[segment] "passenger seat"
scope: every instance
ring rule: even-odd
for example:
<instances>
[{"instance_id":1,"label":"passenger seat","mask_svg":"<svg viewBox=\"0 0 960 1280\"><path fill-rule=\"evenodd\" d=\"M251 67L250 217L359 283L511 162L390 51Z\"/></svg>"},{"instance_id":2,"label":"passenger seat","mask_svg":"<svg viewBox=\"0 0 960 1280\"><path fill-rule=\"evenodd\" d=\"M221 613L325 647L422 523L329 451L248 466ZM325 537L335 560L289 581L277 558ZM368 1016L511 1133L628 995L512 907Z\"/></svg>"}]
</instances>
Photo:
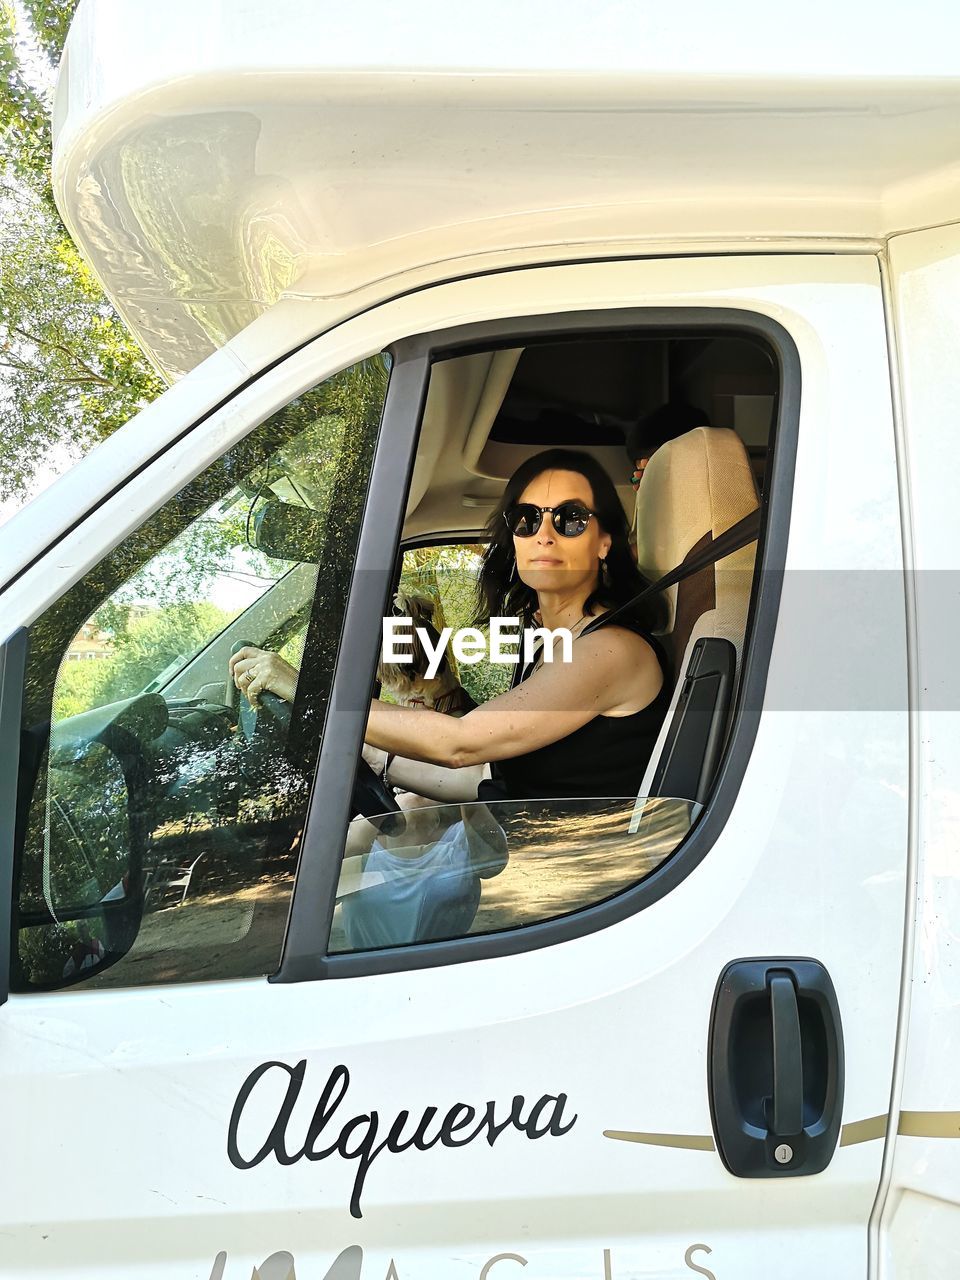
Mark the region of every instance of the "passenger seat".
<instances>
[{"instance_id":1,"label":"passenger seat","mask_svg":"<svg viewBox=\"0 0 960 1280\"><path fill-rule=\"evenodd\" d=\"M716 538L759 506L750 459L738 434L727 428L699 427L661 446L650 460L637 492L635 518L639 569L653 582L707 547ZM698 640L715 638L724 643L700 645L694 666L718 657L724 706L714 714L723 721L707 726L702 713L689 714L682 748L688 756L703 748L704 759L717 760L740 667L757 545L752 543L664 591L668 617L660 636L672 661L675 679L673 698L641 786L641 795L667 794L663 782L665 744L668 752L677 747L678 724L673 724L686 682L689 686L680 715L694 710L687 707L691 687L686 679ZM687 798L702 800L713 776L692 789L700 792ZM705 738L713 735L709 751Z\"/></svg>"}]
</instances>

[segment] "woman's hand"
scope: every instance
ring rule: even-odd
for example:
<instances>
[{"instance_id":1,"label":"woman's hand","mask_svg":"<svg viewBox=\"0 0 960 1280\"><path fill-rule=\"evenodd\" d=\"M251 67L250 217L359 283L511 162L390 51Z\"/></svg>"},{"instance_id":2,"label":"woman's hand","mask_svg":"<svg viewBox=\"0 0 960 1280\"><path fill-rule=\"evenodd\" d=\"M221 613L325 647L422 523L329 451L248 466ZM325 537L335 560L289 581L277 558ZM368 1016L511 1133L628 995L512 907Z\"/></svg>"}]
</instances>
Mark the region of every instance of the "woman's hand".
<instances>
[{"instance_id":1,"label":"woman's hand","mask_svg":"<svg viewBox=\"0 0 960 1280\"><path fill-rule=\"evenodd\" d=\"M253 707L257 707L260 694L269 690L290 704L294 702L299 672L276 653L252 646L245 646L229 658L229 675L238 689Z\"/></svg>"}]
</instances>

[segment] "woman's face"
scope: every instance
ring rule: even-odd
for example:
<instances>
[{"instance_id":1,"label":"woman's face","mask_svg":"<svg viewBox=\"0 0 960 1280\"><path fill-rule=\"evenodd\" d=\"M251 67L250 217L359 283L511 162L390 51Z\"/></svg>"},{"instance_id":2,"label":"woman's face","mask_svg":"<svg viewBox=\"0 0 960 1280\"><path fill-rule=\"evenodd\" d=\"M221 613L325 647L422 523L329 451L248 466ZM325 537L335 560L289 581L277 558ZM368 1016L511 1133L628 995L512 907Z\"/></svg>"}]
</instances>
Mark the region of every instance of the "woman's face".
<instances>
[{"instance_id":1,"label":"woman's face","mask_svg":"<svg viewBox=\"0 0 960 1280\"><path fill-rule=\"evenodd\" d=\"M601 529L596 516L590 520L583 534L576 537L563 537L556 534L550 513L545 513L537 534L525 538L513 537L518 575L525 584L537 592L575 592L586 588L591 591L596 584L600 562L609 552L612 538ZM516 501L532 503L540 507L555 507L566 501L576 501L595 511L593 490L587 479L576 471L548 470L533 478Z\"/></svg>"}]
</instances>

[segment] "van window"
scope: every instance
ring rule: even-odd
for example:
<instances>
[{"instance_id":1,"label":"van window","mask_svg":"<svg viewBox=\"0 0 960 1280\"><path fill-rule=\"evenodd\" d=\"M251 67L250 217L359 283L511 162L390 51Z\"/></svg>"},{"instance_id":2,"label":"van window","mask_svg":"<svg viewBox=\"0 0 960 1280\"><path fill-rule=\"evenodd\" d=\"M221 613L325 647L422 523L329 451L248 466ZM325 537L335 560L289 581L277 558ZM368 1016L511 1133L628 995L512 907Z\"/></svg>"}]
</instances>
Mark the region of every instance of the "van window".
<instances>
[{"instance_id":1,"label":"van window","mask_svg":"<svg viewBox=\"0 0 960 1280\"><path fill-rule=\"evenodd\" d=\"M29 804L17 869L15 986L22 990L56 988L81 982L90 988L268 974L277 967L332 663L303 663L311 677L296 684L294 702L265 698L256 711L229 679L230 655L243 646L279 651L299 667L305 652L336 651L387 382L388 360L383 356L351 367L284 407L169 501L31 627L20 787L21 809Z\"/></svg>"},{"instance_id":2,"label":"van window","mask_svg":"<svg viewBox=\"0 0 960 1280\"><path fill-rule=\"evenodd\" d=\"M517 929L562 917L603 901L637 884L665 861L686 836L701 811L701 805L685 799L654 797L643 799L602 799L433 805L407 809L400 820L393 814L370 820L357 817L351 825L338 884L330 952L358 952L408 944L447 940Z\"/></svg>"},{"instance_id":3,"label":"van window","mask_svg":"<svg viewBox=\"0 0 960 1280\"><path fill-rule=\"evenodd\" d=\"M429 739L415 741L410 758L367 744L363 761L376 775L383 812L353 818L348 831L327 950L343 965L352 954L522 930L574 915L632 889L657 872L680 847L705 809L729 738L748 629L758 522L752 539L690 573L635 622L646 632L665 674L660 693L629 715L585 724L565 757L544 747L523 776L506 764L451 769L432 757ZM435 361L423 416L393 610L440 632L476 626L488 643L476 663L459 656L448 640L440 678L405 681L401 668L381 669L380 700L463 716L510 689L517 667L494 661L477 584L482 563L504 522L500 501L512 473L542 451L575 449L592 467L626 555L632 554L637 568L618 570L633 592L709 552L711 541L758 514L779 387L779 364L763 341L727 333L673 333L528 343L524 350L460 355ZM527 610L521 623L538 625L537 596L520 575L519 591L500 595L505 614ZM508 534L503 541L503 573L517 586L519 556ZM477 368L489 370L481 392L476 389ZM598 561L593 586L603 579ZM558 781L555 766L571 775Z\"/></svg>"},{"instance_id":4,"label":"van window","mask_svg":"<svg viewBox=\"0 0 960 1280\"><path fill-rule=\"evenodd\" d=\"M478 609L477 580L485 543L473 542L431 544L409 548L403 553L398 598L422 597L433 603L433 623L439 631L448 626L454 631L474 625ZM448 647L447 658L453 675L478 705L510 688L511 669L490 661L485 653L479 653L479 661L459 664ZM389 689L381 692L385 699L392 700ZM480 623L481 632L488 635L488 628Z\"/></svg>"}]
</instances>

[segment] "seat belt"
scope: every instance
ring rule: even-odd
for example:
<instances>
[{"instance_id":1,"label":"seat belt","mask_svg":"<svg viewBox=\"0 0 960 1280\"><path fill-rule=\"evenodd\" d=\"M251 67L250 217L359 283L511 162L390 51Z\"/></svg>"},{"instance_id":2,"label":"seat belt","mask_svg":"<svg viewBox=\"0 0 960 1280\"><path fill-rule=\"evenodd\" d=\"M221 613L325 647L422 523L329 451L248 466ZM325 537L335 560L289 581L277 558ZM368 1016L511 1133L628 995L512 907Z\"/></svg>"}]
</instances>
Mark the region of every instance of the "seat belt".
<instances>
[{"instance_id":1,"label":"seat belt","mask_svg":"<svg viewBox=\"0 0 960 1280\"><path fill-rule=\"evenodd\" d=\"M603 615L591 631L592 633L633 609L642 601L659 592L667 589L757 540L759 533L762 508L758 507L719 535L701 552L686 560L623 604Z\"/></svg>"}]
</instances>

